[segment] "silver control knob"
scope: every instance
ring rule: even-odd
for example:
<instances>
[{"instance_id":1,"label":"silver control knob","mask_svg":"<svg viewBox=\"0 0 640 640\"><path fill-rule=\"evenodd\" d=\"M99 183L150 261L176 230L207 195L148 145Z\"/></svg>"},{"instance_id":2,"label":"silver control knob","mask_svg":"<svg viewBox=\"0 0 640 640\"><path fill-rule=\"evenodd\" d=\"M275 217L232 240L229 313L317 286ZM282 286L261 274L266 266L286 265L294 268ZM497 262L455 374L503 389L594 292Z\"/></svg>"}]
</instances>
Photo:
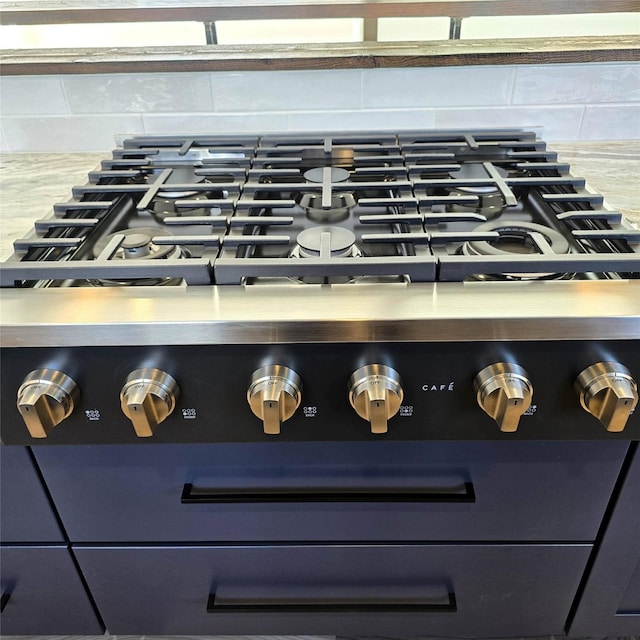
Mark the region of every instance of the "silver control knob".
<instances>
[{"instance_id":1,"label":"silver control knob","mask_svg":"<svg viewBox=\"0 0 640 640\"><path fill-rule=\"evenodd\" d=\"M370 364L357 369L351 376L349 380L349 400L352 406L360 417L370 422L372 433L377 434L386 433L388 429L387 421L399 411L403 398L402 382L397 371L385 365L379 364Z\"/></svg>"},{"instance_id":2,"label":"silver control knob","mask_svg":"<svg viewBox=\"0 0 640 640\"><path fill-rule=\"evenodd\" d=\"M478 373L474 381L474 387L479 406L491 417L496 421L502 432L515 432L518 427L520 418L530 406L533 394L533 387L525 370L515 363L498 362L488 366Z\"/></svg>"},{"instance_id":3,"label":"silver control knob","mask_svg":"<svg viewBox=\"0 0 640 640\"><path fill-rule=\"evenodd\" d=\"M624 430L630 415L638 403L638 386L627 368L616 362L599 362L583 370L576 379L574 387L579 396L581 406L599 420L609 432L620 432Z\"/></svg>"},{"instance_id":4,"label":"silver control knob","mask_svg":"<svg viewBox=\"0 0 640 640\"><path fill-rule=\"evenodd\" d=\"M79 398L79 389L73 379L58 370L50 369L37 369L28 374L19 388L17 400L17 407L31 436L35 438L46 438L52 430L73 412L74 407Z\"/></svg>"},{"instance_id":5,"label":"silver control knob","mask_svg":"<svg viewBox=\"0 0 640 640\"><path fill-rule=\"evenodd\" d=\"M263 421L264 434L275 435L280 434L281 424L293 416L301 401L301 391L302 385L300 376L294 370L282 365L266 365L253 372L247 394L247 400L254 415Z\"/></svg>"},{"instance_id":6,"label":"silver control knob","mask_svg":"<svg viewBox=\"0 0 640 640\"><path fill-rule=\"evenodd\" d=\"M173 412L179 393L179 387L175 379L167 373L154 368L144 368L133 371L129 374L120 394L121 406L123 412L132 422L137 437L149 437L153 435L155 428Z\"/></svg>"}]
</instances>

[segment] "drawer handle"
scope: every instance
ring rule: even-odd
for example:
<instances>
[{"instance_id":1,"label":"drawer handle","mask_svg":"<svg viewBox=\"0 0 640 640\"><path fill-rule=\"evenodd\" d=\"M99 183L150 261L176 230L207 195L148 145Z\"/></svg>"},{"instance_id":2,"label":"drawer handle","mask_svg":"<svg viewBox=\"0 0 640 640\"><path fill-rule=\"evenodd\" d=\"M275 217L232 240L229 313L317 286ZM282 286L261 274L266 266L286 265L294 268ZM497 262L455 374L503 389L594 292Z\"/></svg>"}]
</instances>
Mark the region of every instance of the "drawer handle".
<instances>
[{"instance_id":1,"label":"drawer handle","mask_svg":"<svg viewBox=\"0 0 640 640\"><path fill-rule=\"evenodd\" d=\"M443 603L402 603L388 602L346 603L299 603L277 602L262 603L245 601L222 603L216 600L216 593L210 593L207 604L207 613L216 614L254 614L277 613L377 613L381 614L402 613L453 613L457 612L456 598L454 593L448 593L448 601Z\"/></svg>"},{"instance_id":2,"label":"drawer handle","mask_svg":"<svg viewBox=\"0 0 640 640\"><path fill-rule=\"evenodd\" d=\"M2 613L10 599L11 593L7 592L2 594L0 598L0 613Z\"/></svg>"},{"instance_id":3,"label":"drawer handle","mask_svg":"<svg viewBox=\"0 0 640 640\"><path fill-rule=\"evenodd\" d=\"M475 503L476 499L473 484L467 481L461 487L461 491L418 489L360 489L326 488L322 489L306 488L287 489L257 488L194 489L193 483L185 483L181 497L181 504L229 504L252 503L313 503L336 502L367 503L377 502L438 503Z\"/></svg>"}]
</instances>

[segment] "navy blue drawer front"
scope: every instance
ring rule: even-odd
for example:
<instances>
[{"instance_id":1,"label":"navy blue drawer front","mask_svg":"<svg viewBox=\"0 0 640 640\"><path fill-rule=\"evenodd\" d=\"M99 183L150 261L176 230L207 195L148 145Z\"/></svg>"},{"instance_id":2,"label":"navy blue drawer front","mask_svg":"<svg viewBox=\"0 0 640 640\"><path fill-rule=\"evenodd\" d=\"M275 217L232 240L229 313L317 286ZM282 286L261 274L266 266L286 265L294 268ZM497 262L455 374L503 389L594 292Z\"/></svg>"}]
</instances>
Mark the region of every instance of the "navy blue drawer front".
<instances>
[{"instance_id":1,"label":"navy blue drawer front","mask_svg":"<svg viewBox=\"0 0 640 640\"><path fill-rule=\"evenodd\" d=\"M640 623L640 564L639 562L629 583L616 613L623 616L632 618L635 617L636 621Z\"/></svg>"},{"instance_id":2,"label":"navy blue drawer front","mask_svg":"<svg viewBox=\"0 0 640 640\"><path fill-rule=\"evenodd\" d=\"M73 542L111 542L366 541L404 540L497 541L593 541L628 446L624 442L384 443L282 443L251 445L172 445L33 448L68 535Z\"/></svg>"},{"instance_id":3,"label":"navy blue drawer front","mask_svg":"<svg viewBox=\"0 0 640 640\"><path fill-rule=\"evenodd\" d=\"M140 547L77 547L75 551L110 634L247 634L434 635L505 636L528 635L548 635L561 633L591 545L460 545L334 546Z\"/></svg>"},{"instance_id":4,"label":"navy blue drawer front","mask_svg":"<svg viewBox=\"0 0 640 640\"><path fill-rule=\"evenodd\" d=\"M0 563L2 603L0 617L0 628L3 634L30 635L49 635L101 634L104 630L98 619L72 559L70 550L63 546L2 546L0 550Z\"/></svg>"},{"instance_id":5,"label":"navy blue drawer front","mask_svg":"<svg viewBox=\"0 0 640 640\"><path fill-rule=\"evenodd\" d=\"M636 450L615 505L587 580L570 630L571 636L637 636L640 632L640 448L633 444Z\"/></svg>"},{"instance_id":6,"label":"navy blue drawer front","mask_svg":"<svg viewBox=\"0 0 640 640\"><path fill-rule=\"evenodd\" d=\"M3 543L18 542L63 542L63 536L41 481L37 473L28 450L24 447L0 446L0 503L2 510L0 521L0 539Z\"/></svg>"}]
</instances>

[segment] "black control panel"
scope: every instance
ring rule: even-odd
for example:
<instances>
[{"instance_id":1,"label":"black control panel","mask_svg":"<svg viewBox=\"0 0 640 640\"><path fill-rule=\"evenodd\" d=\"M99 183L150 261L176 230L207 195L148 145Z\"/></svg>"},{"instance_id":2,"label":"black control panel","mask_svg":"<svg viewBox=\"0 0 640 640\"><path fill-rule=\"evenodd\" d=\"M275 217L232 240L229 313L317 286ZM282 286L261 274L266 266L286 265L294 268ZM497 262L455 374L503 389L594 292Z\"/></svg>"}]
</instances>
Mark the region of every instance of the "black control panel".
<instances>
[{"instance_id":1,"label":"black control panel","mask_svg":"<svg viewBox=\"0 0 640 640\"><path fill-rule=\"evenodd\" d=\"M583 371L599 363L618 363L629 373L624 382L630 390L640 378L640 348L636 341L587 342L546 342L400 343L253 345L215 345L136 347L11 348L2 350L1 393L1 436L3 444L30 444L167 443L303 441L550 439L615 439L640 440L640 411L632 412L633 398L616 409L629 414L615 430L608 431L605 424L582 406L576 381ZM297 374L296 406L288 404L279 428L266 433L265 423L255 412L247 396L256 370L271 370L276 366ZM368 365L383 365L374 371L395 371L398 379L394 380L393 415L388 419L386 431L373 432L365 410L355 410L349 385L354 373ZM479 388L494 392L492 385L478 385L478 374L498 363L524 380L526 407L506 432L481 404ZM42 380L32 372L59 372L75 384L72 406L56 407L61 393L55 385L41 406L29 398ZM136 411L150 412L152 429L135 428ZM42 418L60 422L41 431L27 427L29 420L39 422ZM617 378L615 372L595 385L596 392ZM151 376L149 399L136 384L142 384ZM494 398L492 408L504 400Z\"/></svg>"}]
</instances>

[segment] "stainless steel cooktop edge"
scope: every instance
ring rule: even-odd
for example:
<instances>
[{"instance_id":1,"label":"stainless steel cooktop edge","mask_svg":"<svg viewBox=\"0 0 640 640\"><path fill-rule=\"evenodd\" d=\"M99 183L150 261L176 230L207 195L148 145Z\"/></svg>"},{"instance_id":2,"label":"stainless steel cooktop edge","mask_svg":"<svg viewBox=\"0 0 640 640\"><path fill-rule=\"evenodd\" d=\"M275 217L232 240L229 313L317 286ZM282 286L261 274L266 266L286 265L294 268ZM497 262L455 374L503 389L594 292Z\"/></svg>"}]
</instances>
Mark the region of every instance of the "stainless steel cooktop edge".
<instances>
[{"instance_id":1,"label":"stainless steel cooktop edge","mask_svg":"<svg viewBox=\"0 0 640 640\"><path fill-rule=\"evenodd\" d=\"M298 287L169 287L34 289L4 289L0 296L0 347L49 347L53 346L199 344L405 342L640 339L640 281L614 281L573 281L470 283L434 283L399 285L325 285Z\"/></svg>"}]
</instances>

